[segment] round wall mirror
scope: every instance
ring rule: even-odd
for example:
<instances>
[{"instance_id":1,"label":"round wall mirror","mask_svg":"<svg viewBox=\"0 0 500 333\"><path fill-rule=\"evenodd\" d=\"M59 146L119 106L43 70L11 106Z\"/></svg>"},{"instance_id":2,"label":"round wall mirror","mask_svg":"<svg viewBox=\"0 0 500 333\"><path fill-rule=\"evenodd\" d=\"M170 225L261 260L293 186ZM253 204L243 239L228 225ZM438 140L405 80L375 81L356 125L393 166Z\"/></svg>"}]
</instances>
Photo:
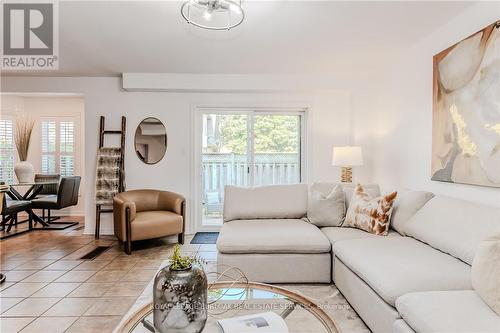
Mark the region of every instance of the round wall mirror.
<instances>
[{"instance_id":1,"label":"round wall mirror","mask_svg":"<svg viewBox=\"0 0 500 333\"><path fill-rule=\"evenodd\" d=\"M147 164L156 164L164 157L167 147L167 137L166 128L160 120L152 117L148 117L141 122L136 129L134 142L136 153L140 160Z\"/></svg>"}]
</instances>

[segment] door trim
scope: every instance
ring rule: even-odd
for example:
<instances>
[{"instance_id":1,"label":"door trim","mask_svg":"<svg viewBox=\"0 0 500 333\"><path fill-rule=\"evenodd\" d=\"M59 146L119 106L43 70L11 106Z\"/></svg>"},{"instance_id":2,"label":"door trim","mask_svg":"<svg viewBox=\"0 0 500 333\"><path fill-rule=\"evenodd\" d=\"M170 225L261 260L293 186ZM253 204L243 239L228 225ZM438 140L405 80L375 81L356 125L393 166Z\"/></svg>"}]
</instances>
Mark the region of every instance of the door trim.
<instances>
[{"instance_id":1,"label":"door trim","mask_svg":"<svg viewBox=\"0 0 500 333\"><path fill-rule=\"evenodd\" d=\"M301 148L301 164L300 169L301 179L301 183L307 183L310 176L311 164L308 158L310 149L310 132L308 124L308 119L311 115L311 104L307 103L285 107L279 106L275 106L271 103L267 106L228 106L200 104L193 104L191 108L192 151L190 171L191 169L191 189L192 197L188 230L193 233L198 232L218 232L222 226L207 226L202 224L202 210L200 204L203 196L201 183L202 173L201 163L203 114L212 112L222 114L226 113L231 114L238 112L253 114L295 114L302 111L301 124L301 135L300 140ZM252 147L249 144L248 150L251 156ZM250 126L253 126L251 121L249 121ZM251 144L254 140L249 140Z\"/></svg>"}]
</instances>

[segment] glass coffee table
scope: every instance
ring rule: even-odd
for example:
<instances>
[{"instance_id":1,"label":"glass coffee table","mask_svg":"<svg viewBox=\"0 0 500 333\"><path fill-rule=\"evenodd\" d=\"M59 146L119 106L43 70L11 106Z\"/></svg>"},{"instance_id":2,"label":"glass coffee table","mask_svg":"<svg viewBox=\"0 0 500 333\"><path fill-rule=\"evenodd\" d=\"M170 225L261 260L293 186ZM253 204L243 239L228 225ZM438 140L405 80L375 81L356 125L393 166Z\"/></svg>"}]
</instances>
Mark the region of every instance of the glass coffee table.
<instances>
[{"instance_id":1,"label":"glass coffee table","mask_svg":"<svg viewBox=\"0 0 500 333\"><path fill-rule=\"evenodd\" d=\"M252 283L217 282L209 286L209 299L217 299L217 301L209 305L209 315L203 333L218 333L222 331L216 320L266 312L275 312L284 319L290 333L340 333L334 322L325 311L313 302L301 295L286 289L266 284ZM143 306L134 313L117 328L114 332L129 333L148 333L155 332L153 325L153 307L150 303Z\"/></svg>"}]
</instances>

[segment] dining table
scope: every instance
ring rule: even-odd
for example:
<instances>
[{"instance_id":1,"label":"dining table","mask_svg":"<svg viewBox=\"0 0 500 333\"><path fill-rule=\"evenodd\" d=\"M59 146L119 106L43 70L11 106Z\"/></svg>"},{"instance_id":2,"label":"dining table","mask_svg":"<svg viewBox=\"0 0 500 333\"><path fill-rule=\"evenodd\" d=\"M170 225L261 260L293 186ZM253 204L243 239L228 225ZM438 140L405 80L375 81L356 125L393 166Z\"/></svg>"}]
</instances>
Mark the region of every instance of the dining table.
<instances>
[{"instance_id":1,"label":"dining table","mask_svg":"<svg viewBox=\"0 0 500 333\"><path fill-rule=\"evenodd\" d=\"M34 199L42 190L44 186L58 184L58 181L54 180L55 181L42 181L24 182L12 183L11 182L9 192L6 193L14 200L21 200L30 201ZM26 211L28 214L32 214L33 221L40 224L45 227L49 227L49 223L46 222L43 218L39 216L30 209ZM27 188L28 188L24 194L17 190L19 188Z\"/></svg>"}]
</instances>

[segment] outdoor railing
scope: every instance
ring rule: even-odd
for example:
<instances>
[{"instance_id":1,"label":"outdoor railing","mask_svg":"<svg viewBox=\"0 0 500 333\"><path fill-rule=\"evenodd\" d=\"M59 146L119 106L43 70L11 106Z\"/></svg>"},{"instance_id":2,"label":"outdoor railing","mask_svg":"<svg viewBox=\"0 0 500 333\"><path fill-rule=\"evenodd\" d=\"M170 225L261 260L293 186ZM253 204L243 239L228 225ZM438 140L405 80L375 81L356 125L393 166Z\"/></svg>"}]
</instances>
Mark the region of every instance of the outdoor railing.
<instances>
[{"instance_id":1,"label":"outdoor railing","mask_svg":"<svg viewBox=\"0 0 500 333\"><path fill-rule=\"evenodd\" d=\"M224 185L247 186L253 186L277 184L290 184L300 182L300 157L298 153L258 153L254 155L254 161L253 165L254 179L253 184L250 184L249 173L249 167L246 155L238 154L216 153L203 153L202 158L203 186L204 200L207 209L214 212L221 210L221 205L223 201L224 189Z\"/></svg>"}]
</instances>

